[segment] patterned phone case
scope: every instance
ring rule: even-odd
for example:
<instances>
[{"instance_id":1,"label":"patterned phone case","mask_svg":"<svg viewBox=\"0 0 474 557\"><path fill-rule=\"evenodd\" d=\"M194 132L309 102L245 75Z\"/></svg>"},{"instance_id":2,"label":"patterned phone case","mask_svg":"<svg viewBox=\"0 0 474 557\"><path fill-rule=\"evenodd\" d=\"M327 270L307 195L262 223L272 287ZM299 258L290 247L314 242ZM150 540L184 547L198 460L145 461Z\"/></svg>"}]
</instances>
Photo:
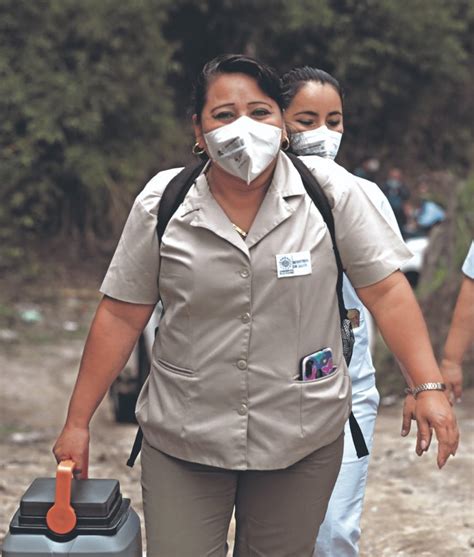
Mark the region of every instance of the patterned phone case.
<instances>
[{"instance_id":1,"label":"patterned phone case","mask_svg":"<svg viewBox=\"0 0 474 557\"><path fill-rule=\"evenodd\" d=\"M301 375L302 381L309 381L325 377L331 374L335 369L333 363L333 358L331 348L325 348L303 358L301 366Z\"/></svg>"}]
</instances>

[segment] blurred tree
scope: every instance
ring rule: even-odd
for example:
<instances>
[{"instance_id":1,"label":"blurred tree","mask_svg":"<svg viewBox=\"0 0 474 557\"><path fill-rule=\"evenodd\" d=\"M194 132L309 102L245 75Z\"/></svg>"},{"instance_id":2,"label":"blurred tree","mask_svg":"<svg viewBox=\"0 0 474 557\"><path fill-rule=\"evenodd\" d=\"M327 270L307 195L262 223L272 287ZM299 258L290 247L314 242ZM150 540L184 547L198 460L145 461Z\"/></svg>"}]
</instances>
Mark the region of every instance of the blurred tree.
<instances>
[{"instance_id":1,"label":"blurred tree","mask_svg":"<svg viewBox=\"0 0 474 557\"><path fill-rule=\"evenodd\" d=\"M169 74L177 95L178 118L183 116L183 107L190 107L190 91L195 78L205 63L216 56L225 53L240 52L250 55L258 55L256 44L270 38L264 34L270 29L274 37L277 24L287 9L285 0L176 0L168 5L167 22L163 28L165 37L174 44L173 65Z\"/></svg>"},{"instance_id":2,"label":"blurred tree","mask_svg":"<svg viewBox=\"0 0 474 557\"><path fill-rule=\"evenodd\" d=\"M469 0L296 0L100 0L38 0L34 1L0 0L0 228L0 253L4 258L6 246L19 256L14 240L26 231L77 234L81 237L113 237L124 216L118 209L129 203L131 194L153 170L187 160L192 137L187 110L192 82L205 61L223 52L243 52L263 58L282 72L296 65L312 64L333 72L347 89L346 136L341 149L341 162L351 166L368 153L412 172L418 168L462 170L472 165L473 132L469 116L473 106L474 75L469 65L473 51L474 3Z\"/></svg>"},{"instance_id":3,"label":"blurred tree","mask_svg":"<svg viewBox=\"0 0 474 557\"><path fill-rule=\"evenodd\" d=\"M472 109L473 74L468 65L473 49L474 4L469 0L348 0L294 0L290 2L263 0L259 1L177 0L169 7L165 36L176 43L174 58L174 84L178 91L188 92L193 78L205 61L222 52L243 52L261 57L282 72L299 65L315 65L333 73L347 89L346 120L347 135L342 147L342 162L353 165L366 154L374 154L384 159L389 159L406 168L416 165L437 169L447 166L465 169L472 164L473 131L466 119L466 112ZM181 94L178 105L182 106L188 100Z\"/></svg>"},{"instance_id":4,"label":"blurred tree","mask_svg":"<svg viewBox=\"0 0 474 557\"><path fill-rule=\"evenodd\" d=\"M165 81L171 49L161 36L164 1L131 1L118 3L113 0L82 0L40 0L33 2L0 0L0 151L1 155L0 176L1 207L0 214L2 256L21 254L17 240L26 232L76 234L83 240L88 237L108 237L122 222L124 210L116 211L124 199L128 202L136 183L141 186L152 168L157 168L170 158L174 144L171 93Z\"/></svg>"}]
</instances>

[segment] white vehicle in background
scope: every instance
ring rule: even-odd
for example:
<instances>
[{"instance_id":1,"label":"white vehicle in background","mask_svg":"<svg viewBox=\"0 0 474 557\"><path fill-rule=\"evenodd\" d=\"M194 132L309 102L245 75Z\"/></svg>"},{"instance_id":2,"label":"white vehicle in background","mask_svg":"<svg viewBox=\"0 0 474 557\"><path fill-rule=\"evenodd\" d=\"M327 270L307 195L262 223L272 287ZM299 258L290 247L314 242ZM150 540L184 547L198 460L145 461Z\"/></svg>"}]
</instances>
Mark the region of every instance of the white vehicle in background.
<instances>
[{"instance_id":1,"label":"white vehicle in background","mask_svg":"<svg viewBox=\"0 0 474 557\"><path fill-rule=\"evenodd\" d=\"M409 238L405 240L407 246L414 255L407 263L403 265L401 269L402 271L413 288L416 288L423 265L424 255L429 243L429 238L425 235L420 235Z\"/></svg>"},{"instance_id":2,"label":"white vehicle in background","mask_svg":"<svg viewBox=\"0 0 474 557\"><path fill-rule=\"evenodd\" d=\"M122 423L135 423L135 408L137 399L142 386L149 372L151 360L152 348L156 332L158 328L162 307L160 302L157 306L134 349L125 368L114 382L110 389L110 396L112 403L115 420ZM428 236L420 236L407 239L406 244L413 253L413 258L404 265L401 269L405 274L412 287L416 287L423 264L423 259L428 243ZM371 315L368 320L369 328L370 346L373 348L375 329Z\"/></svg>"},{"instance_id":3,"label":"white vehicle in background","mask_svg":"<svg viewBox=\"0 0 474 557\"><path fill-rule=\"evenodd\" d=\"M413 257L401 267L401 270L414 290L417 287L424 261L424 256L429 243L428 235L417 235L405 240L407 246L413 254ZM369 344L372 355L374 354L376 340L377 328L374 320L368 310L365 310L365 315L368 327L369 340Z\"/></svg>"}]
</instances>

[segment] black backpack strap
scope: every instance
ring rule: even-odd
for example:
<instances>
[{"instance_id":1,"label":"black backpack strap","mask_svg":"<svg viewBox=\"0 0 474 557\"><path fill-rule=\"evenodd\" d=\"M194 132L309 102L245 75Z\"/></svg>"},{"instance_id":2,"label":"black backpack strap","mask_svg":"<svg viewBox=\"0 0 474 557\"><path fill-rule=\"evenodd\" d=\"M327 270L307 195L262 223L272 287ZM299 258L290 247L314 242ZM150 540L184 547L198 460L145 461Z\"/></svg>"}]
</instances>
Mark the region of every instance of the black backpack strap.
<instances>
[{"instance_id":1,"label":"black backpack strap","mask_svg":"<svg viewBox=\"0 0 474 557\"><path fill-rule=\"evenodd\" d=\"M342 291L343 277L343 266L337 246L336 240L334 219L330 205L324 192L314 176L308 168L298 157L291 153L286 153L299 173L306 191L321 214L327 226L331 236L338 272L336 286L341 324L342 326L344 320L347 319L347 311L344 303Z\"/></svg>"},{"instance_id":2,"label":"black backpack strap","mask_svg":"<svg viewBox=\"0 0 474 557\"><path fill-rule=\"evenodd\" d=\"M160 243L167 225L173 215L184 200L187 193L197 178L201 173L207 161L198 161L189 165L182 170L169 182L164 191L159 204L157 220L157 232L159 243ZM133 446L126 466L133 467L136 460L141 450L143 438L143 433L141 427L138 427Z\"/></svg>"},{"instance_id":3,"label":"black backpack strap","mask_svg":"<svg viewBox=\"0 0 474 557\"><path fill-rule=\"evenodd\" d=\"M133 446L126 464L132 468L134 465L137 457L141 450L143 438L143 433L141 427L138 427L136 435L134 441Z\"/></svg>"},{"instance_id":4,"label":"black backpack strap","mask_svg":"<svg viewBox=\"0 0 474 557\"><path fill-rule=\"evenodd\" d=\"M351 434L356 452L357 456L359 459L370 454L364 438L363 434L359 425L352 411L349 417L349 423Z\"/></svg>"},{"instance_id":5,"label":"black backpack strap","mask_svg":"<svg viewBox=\"0 0 474 557\"><path fill-rule=\"evenodd\" d=\"M157 234L160 243L167 225L173 215L184 200L189 190L207 163L207 161L194 162L183 169L169 182L165 189L161 198L158 210L157 227Z\"/></svg>"},{"instance_id":6,"label":"black backpack strap","mask_svg":"<svg viewBox=\"0 0 474 557\"><path fill-rule=\"evenodd\" d=\"M290 153L286 153L299 173L306 191L321 214L327 226L331 236L338 272L336 287L341 324L342 329L349 327L342 289L343 275L343 266L337 246L336 240L334 219L331 208L324 192L314 176L305 164L296 156ZM352 411L349 417L349 422L351 433L358 458L361 458L368 455L369 453L363 434L357 421Z\"/></svg>"}]
</instances>

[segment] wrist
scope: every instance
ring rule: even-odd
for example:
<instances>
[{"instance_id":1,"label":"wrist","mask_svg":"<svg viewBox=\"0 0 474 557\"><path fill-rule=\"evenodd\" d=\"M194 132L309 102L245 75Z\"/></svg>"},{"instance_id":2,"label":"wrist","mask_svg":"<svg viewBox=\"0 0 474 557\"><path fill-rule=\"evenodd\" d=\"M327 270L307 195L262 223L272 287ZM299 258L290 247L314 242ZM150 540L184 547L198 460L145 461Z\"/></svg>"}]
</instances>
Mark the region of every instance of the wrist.
<instances>
[{"instance_id":1,"label":"wrist","mask_svg":"<svg viewBox=\"0 0 474 557\"><path fill-rule=\"evenodd\" d=\"M89 430L89 422L83 419L78 418L74 418L70 419L68 418L64 426L65 431L66 430L73 430L71 429L79 430L77 429L84 430Z\"/></svg>"},{"instance_id":2,"label":"wrist","mask_svg":"<svg viewBox=\"0 0 474 557\"><path fill-rule=\"evenodd\" d=\"M440 390L436 391L437 390L432 390L430 391L423 391L417 394L415 401L418 402L422 400L427 399L427 400L433 397L439 397L441 394L441 398L447 400L446 394L446 390L444 392Z\"/></svg>"},{"instance_id":3,"label":"wrist","mask_svg":"<svg viewBox=\"0 0 474 557\"><path fill-rule=\"evenodd\" d=\"M446 390L446 385L441 382L425 382L418 385L411 389L409 388L406 389L405 392L410 394L416 399L420 394L430 392L442 392Z\"/></svg>"}]
</instances>

